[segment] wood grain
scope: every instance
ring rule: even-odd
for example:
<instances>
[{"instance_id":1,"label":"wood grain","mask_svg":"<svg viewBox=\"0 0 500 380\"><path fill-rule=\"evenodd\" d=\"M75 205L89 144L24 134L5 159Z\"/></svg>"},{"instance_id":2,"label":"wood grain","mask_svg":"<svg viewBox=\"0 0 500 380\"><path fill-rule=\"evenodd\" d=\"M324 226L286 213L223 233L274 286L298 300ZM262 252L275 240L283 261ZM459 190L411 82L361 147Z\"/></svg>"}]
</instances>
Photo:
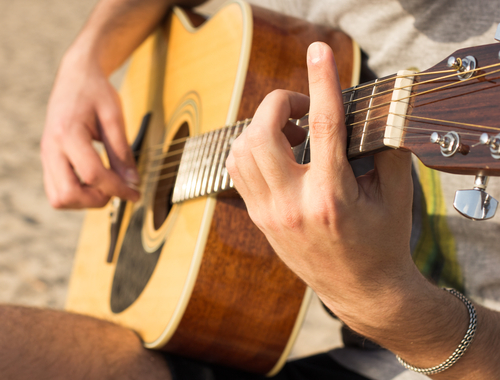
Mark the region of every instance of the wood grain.
<instances>
[{"instance_id":1,"label":"wood grain","mask_svg":"<svg viewBox=\"0 0 500 380\"><path fill-rule=\"evenodd\" d=\"M263 235L251 221L241 197L218 197L203 260L192 296L178 329L166 346L166 350L215 362L223 361L227 365L266 374L272 369L282 354L296 321L296 317L302 304L306 287L278 258ZM255 110L267 93L277 88L308 93L306 53L309 44L318 40L326 41L333 47L341 75L341 84L346 87L351 84L352 60L352 41L345 35L309 24L301 20L280 15L258 7L252 7L253 19L253 37L250 59L241 103L238 113L238 121L252 116Z\"/></svg>"},{"instance_id":2,"label":"wood grain","mask_svg":"<svg viewBox=\"0 0 500 380\"><path fill-rule=\"evenodd\" d=\"M500 63L498 59L498 45L494 44L460 50L452 54L456 57L474 56L478 63L479 69L472 78L466 81L462 81L452 72L448 74L434 74L416 77L410 104L409 115L406 126L406 136L402 147L414 152L425 165L438 170L459 174L469 174L500 175L500 160L493 159L488 146L478 144L481 133L486 132L492 137L496 136L500 131L497 124L500 119L500 108L497 103L500 96L500 74L498 66L486 69L480 69L487 66ZM445 157L441 154L439 145L430 143L430 134L435 131L442 135L452 131L459 133L462 143L471 150L466 154L458 153L451 157ZM448 70L446 59L423 73L431 73L435 71ZM430 120L419 119L424 117Z\"/></svg>"}]
</instances>

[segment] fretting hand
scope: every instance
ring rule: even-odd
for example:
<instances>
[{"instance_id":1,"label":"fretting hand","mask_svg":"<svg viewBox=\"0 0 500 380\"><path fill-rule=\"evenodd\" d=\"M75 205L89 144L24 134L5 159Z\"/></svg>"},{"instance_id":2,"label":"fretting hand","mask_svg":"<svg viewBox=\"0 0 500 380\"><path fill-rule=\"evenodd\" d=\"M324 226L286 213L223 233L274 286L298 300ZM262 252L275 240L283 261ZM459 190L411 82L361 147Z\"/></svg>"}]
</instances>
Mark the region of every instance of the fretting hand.
<instances>
[{"instance_id":1,"label":"fretting hand","mask_svg":"<svg viewBox=\"0 0 500 380\"><path fill-rule=\"evenodd\" d=\"M389 294L393 297L405 284L420 276L411 259L409 245L411 225L412 186L410 153L392 150L377 154L375 158L375 170L356 179L346 157L346 132L342 99L332 52L327 45L316 43L311 46L308 55L309 76L311 99L299 94L282 91L276 91L269 95L259 107L251 124L235 142L227 162L228 169L237 189L245 200L250 215L258 227L263 231L278 254L288 266L310 285L333 311L344 319L359 318L360 313L375 302L382 303ZM311 136L311 163L302 166L295 162L290 147L296 140L297 130L291 127L287 119L302 117L308 110Z\"/></svg>"}]
</instances>

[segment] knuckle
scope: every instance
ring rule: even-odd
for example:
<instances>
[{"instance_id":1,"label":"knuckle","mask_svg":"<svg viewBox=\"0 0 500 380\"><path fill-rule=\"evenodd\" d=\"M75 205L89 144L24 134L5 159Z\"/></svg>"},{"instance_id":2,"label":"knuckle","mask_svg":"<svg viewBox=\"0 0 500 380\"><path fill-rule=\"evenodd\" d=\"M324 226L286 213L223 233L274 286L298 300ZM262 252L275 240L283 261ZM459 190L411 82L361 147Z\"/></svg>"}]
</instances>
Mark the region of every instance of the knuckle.
<instances>
[{"instance_id":1,"label":"knuckle","mask_svg":"<svg viewBox=\"0 0 500 380\"><path fill-rule=\"evenodd\" d=\"M102 182L102 178L101 174L99 170L95 168L91 168L80 174L81 178L84 183L92 187L99 187L99 186Z\"/></svg>"},{"instance_id":2,"label":"knuckle","mask_svg":"<svg viewBox=\"0 0 500 380\"><path fill-rule=\"evenodd\" d=\"M281 226L288 230L292 231L296 231L301 230L304 223L304 217L302 213L294 206L289 204L282 207L282 212L280 213L280 217L279 221Z\"/></svg>"},{"instance_id":3,"label":"knuckle","mask_svg":"<svg viewBox=\"0 0 500 380\"><path fill-rule=\"evenodd\" d=\"M74 190L68 185L64 185L59 188L58 192L50 197L49 201L52 207L58 209L62 209L67 208L73 206L75 201L74 196Z\"/></svg>"},{"instance_id":4,"label":"knuckle","mask_svg":"<svg viewBox=\"0 0 500 380\"><path fill-rule=\"evenodd\" d=\"M53 197L49 197L49 202L52 207L56 209L61 209L65 207L65 205L63 201L58 197L51 196Z\"/></svg>"},{"instance_id":5,"label":"knuckle","mask_svg":"<svg viewBox=\"0 0 500 380\"><path fill-rule=\"evenodd\" d=\"M303 229L304 223L304 215L293 203L293 201L287 202L280 201L282 202L275 202L276 207L267 207L259 213L252 214L252 219L259 228L264 231L274 233L283 233L284 231L296 233Z\"/></svg>"},{"instance_id":6,"label":"knuckle","mask_svg":"<svg viewBox=\"0 0 500 380\"><path fill-rule=\"evenodd\" d=\"M275 89L266 95L265 100L266 101L272 101L270 102L280 101L284 99L287 95L287 91L285 90L279 89Z\"/></svg>"},{"instance_id":7,"label":"knuckle","mask_svg":"<svg viewBox=\"0 0 500 380\"><path fill-rule=\"evenodd\" d=\"M105 111L101 111L99 115L99 119L100 123L103 128L114 128L121 129L122 123L123 122L121 110L116 107L108 107Z\"/></svg>"},{"instance_id":8,"label":"knuckle","mask_svg":"<svg viewBox=\"0 0 500 380\"><path fill-rule=\"evenodd\" d=\"M248 145L253 147L258 146L259 146L265 143L267 139L267 135L260 130L264 127L262 124L254 123L254 127L249 129L247 134ZM244 145L246 148L247 144Z\"/></svg>"},{"instance_id":9,"label":"knuckle","mask_svg":"<svg viewBox=\"0 0 500 380\"><path fill-rule=\"evenodd\" d=\"M231 151L226 161L225 165L228 172L231 177L235 177L234 176L237 172L236 164L235 161L234 156L232 152Z\"/></svg>"},{"instance_id":10,"label":"knuckle","mask_svg":"<svg viewBox=\"0 0 500 380\"><path fill-rule=\"evenodd\" d=\"M310 127L314 130L316 134L325 135L331 135L334 129L334 125L336 124L336 120L333 116L326 113L317 113L309 116L309 121Z\"/></svg>"},{"instance_id":11,"label":"knuckle","mask_svg":"<svg viewBox=\"0 0 500 380\"><path fill-rule=\"evenodd\" d=\"M332 231L341 233L344 228L347 215L343 211L343 206L334 201L322 199L318 199L317 201L312 203L309 209L309 218L315 221L319 225L323 225L328 227Z\"/></svg>"},{"instance_id":12,"label":"knuckle","mask_svg":"<svg viewBox=\"0 0 500 380\"><path fill-rule=\"evenodd\" d=\"M230 156L233 154L234 158L241 156L242 153L244 149L245 145L243 141L245 137L243 136L245 135L240 135L239 137L234 140L231 146L230 152Z\"/></svg>"}]
</instances>

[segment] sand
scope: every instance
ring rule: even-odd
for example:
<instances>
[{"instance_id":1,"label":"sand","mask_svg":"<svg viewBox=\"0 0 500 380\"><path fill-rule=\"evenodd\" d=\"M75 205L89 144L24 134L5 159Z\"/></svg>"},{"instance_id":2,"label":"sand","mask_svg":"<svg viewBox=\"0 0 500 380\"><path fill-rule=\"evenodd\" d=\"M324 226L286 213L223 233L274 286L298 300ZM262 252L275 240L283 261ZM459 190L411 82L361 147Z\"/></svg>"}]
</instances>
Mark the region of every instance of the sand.
<instances>
[{"instance_id":1,"label":"sand","mask_svg":"<svg viewBox=\"0 0 500 380\"><path fill-rule=\"evenodd\" d=\"M3 0L0 6L0 124L0 302L63 309L68 281L70 275L73 257L84 213L80 211L56 211L51 208L44 194L41 165L39 157L39 143L43 129L46 105L59 62L64 52L83 25L97 0L29 0L9 1ZM321 350L338 344L338 323L330 321L315 300L294 355L300 355ZM209 11L218 5L218 1L208 7Z\"/></svg>"},{"instance_id":2,"label":"sand","mask_svg":"<svg viewBox=\"0 0 500 380\"><path fill-rule=\"evenodd\" d=\"M52 210L46 199L43 188L41 165L39 157L39 144L44 124L46 105L58 64L65 50L77 34L96 1L58 0L23 0L19 1L1 1L0 6L0 85L0 208L0 302L63 308L66 289L83 213Z\"/></svg>"}]
</instances>

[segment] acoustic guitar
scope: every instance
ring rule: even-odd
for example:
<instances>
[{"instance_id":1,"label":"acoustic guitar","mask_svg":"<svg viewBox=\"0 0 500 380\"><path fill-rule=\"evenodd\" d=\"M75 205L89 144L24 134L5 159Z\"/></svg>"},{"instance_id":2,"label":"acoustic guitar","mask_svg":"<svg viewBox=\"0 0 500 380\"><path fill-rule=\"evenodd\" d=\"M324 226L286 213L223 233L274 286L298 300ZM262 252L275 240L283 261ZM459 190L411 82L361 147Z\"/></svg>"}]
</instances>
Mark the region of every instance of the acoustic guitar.
<instances>
[{"instance_id":1,"label":"acoustic guitar","mask_svg":"<svg viewBox=\"0 0 500 380\"><path fill-rule=\"evenodd\" d=\"M88 211L81 235L69 288L67 310L110 320L136 331L148 347L268 375L276 373L285 361L302 322L311 292L277 257L263 235L249 219L244 203L235 191L225 168L225 161L232 142L248 124L257 106L267 93L278 87L308 93L305 50L312 41L326 41L334 49L342 87L348 132L348 157L353 159L393 148L411 150L428 166L448 172L479 176L500 175L499 106L500 64L496 44L455 52L456 59L447 59L421 74L407 71L356 86L361 66L361 55L355 43L342 33L256 7L239 0L227 5L209 20L177 7L169 14L162 26L139 47L133 56L121 93L127 131L141 176L141 200L136 203L113 200L106 208ZM293 150L299 163L308 164L308 140ZM483 211L491 202L479 185ZM295 122L307 128L307 116Z\"/></svg>"},{"instance_id":2,"label":"acoustic guitar","mask_svg":"<svg viewBox=\"0 0 500 380\"><path fill-rule=\"evenodd\" d=\"M279 369L288 355L305 313L311 292L277 257L263 235L250 220L243 201L235 192L219 192L232 187L224 166L230 142L248 121L265 95L279 87L307 94L306 48L312 41L321 40L331 44L338 56L338 63L344 89L357 83L359 52L353 42L342 33L235 1L224 7L208 21L196 14L179 8L174 9L160 28L139 47L132 58L121 93L128 137L138 155L137 164L142 177L141 200L136 203L116 201L103 209L88 211L81 234L68 294L67 310L106 319L131 328L139 334L148 348L160 349L256 372L271 374ZM176 202L172 201L174 182L182 176L189 188L184 187ZM190 156L186 174L179 174L182 152Z\"/></svg>"}]
</instances>

